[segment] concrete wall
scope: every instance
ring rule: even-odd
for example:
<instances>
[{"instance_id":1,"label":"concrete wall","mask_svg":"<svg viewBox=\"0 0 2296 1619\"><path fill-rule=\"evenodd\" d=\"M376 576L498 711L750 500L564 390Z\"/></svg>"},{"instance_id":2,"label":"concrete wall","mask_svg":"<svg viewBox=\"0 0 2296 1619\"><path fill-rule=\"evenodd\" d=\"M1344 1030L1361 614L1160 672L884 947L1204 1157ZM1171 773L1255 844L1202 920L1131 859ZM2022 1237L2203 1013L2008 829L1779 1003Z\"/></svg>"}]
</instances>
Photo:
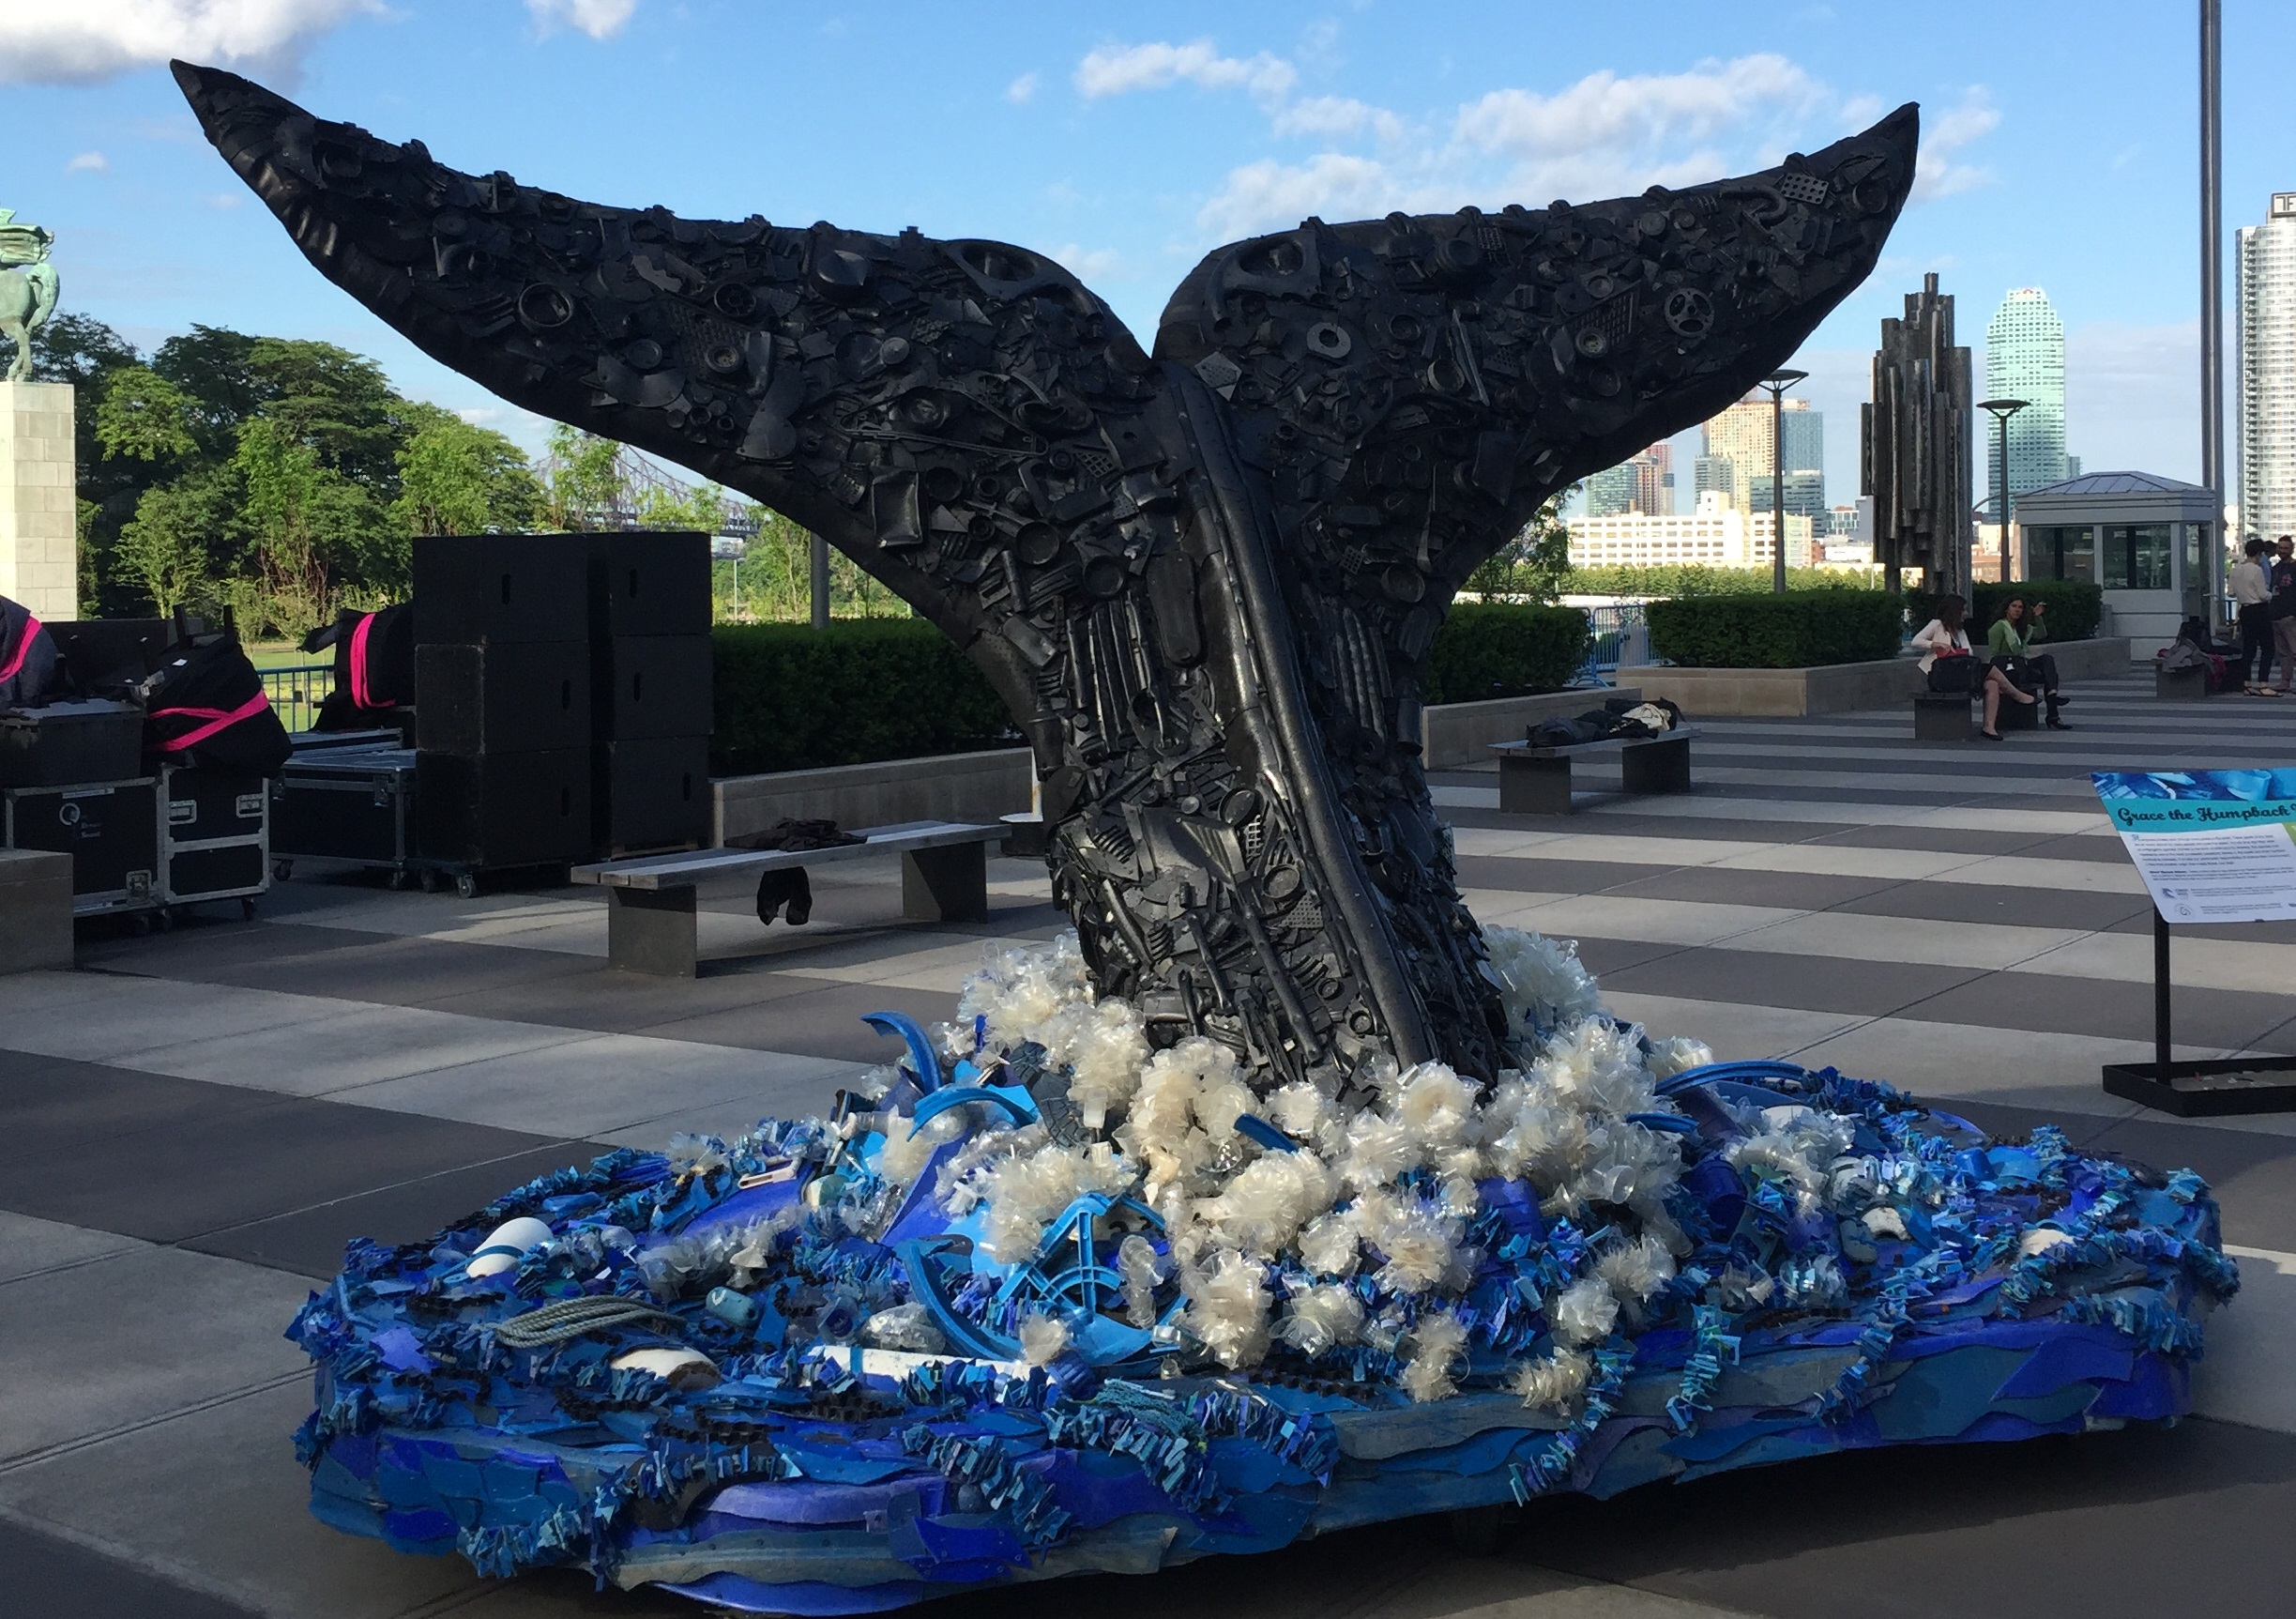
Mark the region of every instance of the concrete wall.
<instances>
[{"instance_id":1,"label":"concrete wall","mask_svg":"<svg viewBox=\"0 0 2296 1619\"><path fill-rule=\"evenodd\" d=\"M0 381L0 593L23 604L41 619L57 622L77 619L75 401L70 384Z\"/></svg>"},{"instance_id":2,"label":"concrete wall","mask_svg":"<svg viewBox=\"0 0 2296 1619\"><path fill-rule=\"evenodd\" d=\"M1890 707L1902 702L1920 687L1921 677L1916 657L1903 655L1894 659L1798 669L1725 669L1642 665L1619 669L1619 680L1637 684L1647 696L1670 698L1688 715L1719 717L1797 716ZM2069 682L2124 673L2130 664L2128 638L2117 636L2043 645L2058 661L2060 678Z\"/></svg>"},{"instance_id":3,"label":"concrete wall","mask_svg":"<svg viewBox=\"0 0 2296 1619\"><path fill-rule=\"evenodd\" d=\"M829 818L847 830L930 818L991 825L1005 814L1026 812L1031 806L1032 782L1029 750L1019 748L718 779L713 782L713 842L722 847L729 836L765 830L783 818Z\"/></svg>"},{"instance_id":4,"label":"concrete wall","mask_svg":"<svg viewBox=\"0 0 2296 1619\"><path fill-rule=\"evenodd\" d=\"M1614 689L1588 689L1430 707L1423 711L1422 726L1425 768L1432 770L1456 769L1487 763L1489 747L1498 742L1522 740L1528 727L1548 718L1567 718L1602 706L1608 699L1622 697L1639 700L1642 693L1635 687L1623 685Z\"/></svg>"},{"instance_id":5,"label":"concrete wall","mask_svg":"<svg viewBox=\"0 0 2296 1619\"><path fill-rule=\"evenodd\" d=\"M73 965L72 861L70 855L44 851L0 849L0 974L47 968L69 969Z\"/></svg>"}]
</instances>

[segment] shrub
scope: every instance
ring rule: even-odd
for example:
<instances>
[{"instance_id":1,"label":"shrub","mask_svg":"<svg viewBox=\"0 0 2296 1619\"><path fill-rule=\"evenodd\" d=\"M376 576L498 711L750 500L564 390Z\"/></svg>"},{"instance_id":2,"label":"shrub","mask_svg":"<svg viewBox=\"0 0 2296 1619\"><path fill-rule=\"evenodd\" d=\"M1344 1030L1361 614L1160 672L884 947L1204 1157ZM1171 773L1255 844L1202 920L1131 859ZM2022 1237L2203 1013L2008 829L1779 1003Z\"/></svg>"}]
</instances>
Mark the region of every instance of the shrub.
<instances>
[{"instance_id":1,"label":"shrub","mask_svg":"<svg viewBox=\"0 0 2296 1619\"><path fill-rule=\"evenodd\" d=\"M1609 565L1572 568L1562 583L1562 593L1657 599L1726 594L1770 594L1774 586L1771 568L1722 568L1700 564L1662 564L1644 566ZM1884 584L1881 572L1839 568L1788 568L1787 590L1880 589Z\"/></svg>"},{"instance_id":2,"label":"shrub","mask_svg":"<svg viewBox=\"0 0 2296 1619\"><path fill-rule=\"evenodd\" d=\"M1649 603L1644 610L1654 652L1681 665L1738 668L1798 668L1893 657L1902 647L1903 599L1893 593L1860 588L1764 596L1734 595L1695 597Z\"/></svg>"},{"instance_id":3,"label":"shrub","mask_svg":"<svg viewBox=\"0 0 2296 1619\"><path fill-rule=\"evenodd\" d=\"M1968 627L1974 640L1981 640L2010 597L2022 595L2030 606L2045 602L2048 638L2057 642L2094 637L2102 619L2103 589L2095 584L2069 580L2042 580L2006 583L1976 583ZM1915 629L1936 616L1935 598L1926 592L1908 592L1908 617Z\"/></svg>"},{"instance_id":4,"label":"shrub","mask_svg":"<svg viewBox=\"0 0 2296 1619\"><path fill-rule=\"evenodd\" d=\"M834 620L826 631L800 624L721 625L715 629L713 772L723 774L752 773L926 756L1016 744L1019 739L1004 705L981 673L933 624L918 619Z\"/></svg>"},{"instance_id":5,"label":"shrub","mask_svg":"<svg viewBox=\"0 0 2296 1619\"><path fill-rule=\"evenodd\" d=\"M1429 704L1463 702L1562 689L1585 664L1590 645L1589 616L1579 608L1501 603L1455 603L1434 640L1424 700Z\"/></svg>"}]
</instances>

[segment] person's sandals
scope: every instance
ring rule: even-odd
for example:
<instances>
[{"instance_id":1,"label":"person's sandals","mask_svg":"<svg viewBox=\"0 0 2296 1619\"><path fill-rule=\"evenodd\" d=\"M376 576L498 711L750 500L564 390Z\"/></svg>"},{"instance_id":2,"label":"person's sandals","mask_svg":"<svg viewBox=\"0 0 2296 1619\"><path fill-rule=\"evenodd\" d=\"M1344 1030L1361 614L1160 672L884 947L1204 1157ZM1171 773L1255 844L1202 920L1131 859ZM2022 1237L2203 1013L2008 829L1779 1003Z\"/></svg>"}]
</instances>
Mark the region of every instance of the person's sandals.
<instances>
[{"instance_id":1,"label":"person's sandals","mask_svg":"<svg viewBox=\"0 0 2296 1619\"><path fill-rule=\"evenodd\" d=\"M1995 730L1981 728L1978 734L1982 738L1998 742L2004 741L2003 737Z\"/></svg>"}]
</instances>

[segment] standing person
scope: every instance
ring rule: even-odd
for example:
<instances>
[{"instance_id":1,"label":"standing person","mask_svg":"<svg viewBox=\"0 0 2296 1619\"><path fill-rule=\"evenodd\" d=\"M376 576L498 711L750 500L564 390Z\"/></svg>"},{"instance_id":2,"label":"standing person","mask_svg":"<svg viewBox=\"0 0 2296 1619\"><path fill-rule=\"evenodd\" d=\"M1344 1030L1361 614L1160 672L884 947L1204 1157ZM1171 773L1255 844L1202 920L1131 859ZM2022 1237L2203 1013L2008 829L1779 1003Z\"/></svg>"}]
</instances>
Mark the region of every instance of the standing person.
<instances>
[{"instance_id":1,"label":"standing person","mask_svg":"<svg viewBox=\"0 0 2296 1619\"><path fill-rule=\"evenodd\" d=\"M1987 629L1988 649L1996 667L2022 691L2040 691L2047 705L2045 723L2050 728L2070 729L2060 716L2060 708L2066 700L2061 695L2057 666L2051 654L2034 652L2030 648L2046 637L2045 602L2034 602L2029 610L2025 597L2013 595L2003 606L2002 615Z\"/></svg>"},{"instance_id":2,"label":"standing person","mask_svg":"<svg viewBox=\"0 0 2296 1619\"><path fill-rule=\"evenodd\" d=\"M2270 606L2270 582L2261 559L2266 549L2261 539L2250 538L2243 544L2243 560L2232 569L2228 585L2235 603L2241 640L2239 669L2245 695L2277 695L2268 683L2273 642Z\"/></svg>"},{"instance_id":3,"label":"standing person","mask_svg":"<svg viewBox=\"0 0 2296 1619\"><path fill-rule=\"evenodd\" d=\"M1910 643L1923 651L1919 666L1931 691L1948 694L1983 694L1984 725L1981 734L1987 740L2002 741L1997 726L1999 707L2003 695L2029 706L2038 699L2017 689L2001 670L1974 656L1966 626L1967 604L1958 595L1947 595L1937 602L1938 616L1914 634Z\"/></svg>"},{"instance_id":4,"label":"standing person","mask_svg":"<svg viewBox=\"0 0 2296 1619\"><path fill-rule=\"evenodd\" d=\"M2296 682L2296 537L2283 535L2278 538L2275 556L2269 565L2270 601L2275 650L2281 667L2275 691L2288 695Z\"/></svg>"}]
</instances>

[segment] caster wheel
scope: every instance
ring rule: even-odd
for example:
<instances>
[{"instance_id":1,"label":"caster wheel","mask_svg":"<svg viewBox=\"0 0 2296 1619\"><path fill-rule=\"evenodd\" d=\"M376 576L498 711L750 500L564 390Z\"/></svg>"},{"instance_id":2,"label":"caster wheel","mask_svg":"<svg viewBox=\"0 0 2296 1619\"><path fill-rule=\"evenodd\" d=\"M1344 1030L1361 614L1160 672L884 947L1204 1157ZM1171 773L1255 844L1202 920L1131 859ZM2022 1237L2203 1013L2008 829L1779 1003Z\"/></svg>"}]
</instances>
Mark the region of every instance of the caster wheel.
<instances>
[{"instance_id":1,"label":"caster wheel","mask_svg":"<svg viewBox=\"0 0 2296 1619\"><path fill-rule=\"evenodd\" d=\"M293 868L292 860L274 860L271 869L272 878L276 881L286 881L291 879Z\"/></svg>"},{"instance_id":2,"label":"caster wheel","mask_svg":"<svg viewBox=\"0 0 2296 1619\"><path fill-rule=\"evenodd\" d=\"M479 892L479 883L476 875L468 872L456 875L455 883L455 891L458 896L464 899L470 899L476 897Z\"/></svg>"},{"instance_id":3,"label":"caster wheel","mask_svg":"<svg viewBox=\"0 0 2296 1619\"><path fill-rule=\"evenodd\" d=\"M421 891L427 894L436 894L441 886L440 874L433 869L424 868L418 874L419 884Z\"/></svg>"},{"instance_id":4,"label":"caster wheel","mask_svg":"<svg viewBox=\"0 0 2296 1619\"><path fill-rule=\"evenodd\" d=\"M405 890L409 884L408 873L393 870L386 876L386 886L389 891L398 892Z\"/></svg>"},{"instance_id":5,"label":"caster wheel","mask_svg":"<svg viewBox=\"0 0 2296 1619\"><path fill-rule=\"evenodd\" d=\"M160 932L170 931L175 924L175 916L164 908L149 913L149 926L152 931Z\"/></svg>"},{"instance_id":6,"label":"caster wheel","mask_svg":"<svg viewBox=\"0 0 2296 1619\"><path fill-rule=\"evenodd\" d=\"M257 902L253 896L242 896L239 903L243 920L251 921L257 916Z\"/></svg>"}]
</instances>

